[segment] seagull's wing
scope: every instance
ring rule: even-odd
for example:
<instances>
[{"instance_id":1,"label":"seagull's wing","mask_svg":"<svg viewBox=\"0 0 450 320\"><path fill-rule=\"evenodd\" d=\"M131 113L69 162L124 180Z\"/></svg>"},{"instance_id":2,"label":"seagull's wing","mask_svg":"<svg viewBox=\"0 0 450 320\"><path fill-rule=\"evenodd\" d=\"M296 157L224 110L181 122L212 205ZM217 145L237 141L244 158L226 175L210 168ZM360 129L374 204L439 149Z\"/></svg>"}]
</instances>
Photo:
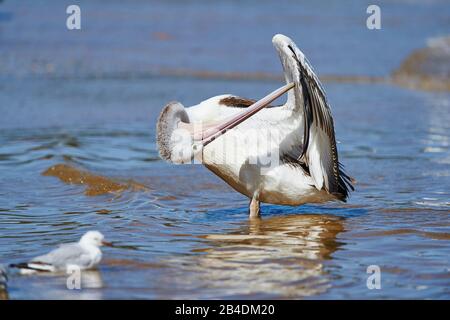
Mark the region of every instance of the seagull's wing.
<instances>
[{"instance_id":1,"label":"seagull's wing","mask_svg":"<svg viewBox=\"0 0 450 320\"><path fill-rule=\"evenodd\" d=\"M76 265L83 269L89 267L92 263L90 254L77 243L63 245L47 254L33 258L31 261L17 264L11 264L10 267L14 268L18 268L24 271L29 271L33 272L37 271L44 272L51 272L64 269L69 265Z\"/></svg>"},{"instance_id":2,"label":"seagull's wing","mask_svg":"<svg viewBox=\"0 0 450 320\"><path fill-rule=\"evenodd\" d=\"M57 269L64 268L68 265L76 265L81 267L81 268L89 266L91 262L91 258L88 252L81 246L77 243L73 243L69 244L65 244L47 254L34 258L30 263L35 264L48 265L52 266Z\"/></svg>"},{"instance_id":3,"label":"seagull's wing","mask_svg":"<svg viewBox=\"0 0 450 320\"><path fill-rule=\"evenodd\" d=\"M10 267L14 268L18 268L23 271L40 272L51 272L65 269L69 265L76 265L83 269L89 267L92 263L90 254L77 243L62 244L56 249L46 254L34 258L30 261L16 264L11 264Z\"/></svg>"},{"instance_id":4,"label":"seagull's wing","mask_svg":"<svg viewBox=\"0 0 450 320\"><path fill-rule=\"evenodd\" d=\"M295 66L293 66L291 72L295 86L293 95L296 111L301 113L303 120L303 137L301 146L293 146L287 155L291 160L299 162L309 173L315 183L315 187L320 190L323 188L341 200L345 201L349 193L349 189L353 190L350 177L345 174L341 165L338 160L335 137L333 120L323 87L308 61L302 52L296 46L288 46L292 54L292 58L295 62Z\"/></svg>"}]
</instances>

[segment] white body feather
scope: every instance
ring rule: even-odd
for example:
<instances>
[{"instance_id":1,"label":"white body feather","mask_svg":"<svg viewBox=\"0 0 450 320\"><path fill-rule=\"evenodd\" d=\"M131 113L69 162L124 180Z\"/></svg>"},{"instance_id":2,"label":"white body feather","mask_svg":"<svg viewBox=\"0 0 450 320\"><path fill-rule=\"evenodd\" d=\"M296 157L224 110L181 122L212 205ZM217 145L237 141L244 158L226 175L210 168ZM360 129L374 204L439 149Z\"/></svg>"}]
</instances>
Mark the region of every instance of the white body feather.
<instances>
[{"instance_id":1,"label":"white body feather","mask_svg":"<svg viewBox=\"0 0 450 320\"><path fill-rule=\"evenodd\" d=\"M239 192L251 198L255 196L262 202L278 204L298 205L310 202L321 202L331 200L331 196L320 188L323 181L318 183L310 176L305 174L303 170L290 164L281 163L278 156L294 145L300 145L302 141L303 123L302 116L287 106L264 109L217 139L204 148L201 162ZM229 107L219 104L220 100L232 95L221 95L209 99L197 105L185 109L192 123L220 122L242 111L242 109ZM271 157L266 155L274 152L273 163L268 167L264 165ZM260 160L261 164L257 163L256 159Z\"/></svg>"}]
</instances>

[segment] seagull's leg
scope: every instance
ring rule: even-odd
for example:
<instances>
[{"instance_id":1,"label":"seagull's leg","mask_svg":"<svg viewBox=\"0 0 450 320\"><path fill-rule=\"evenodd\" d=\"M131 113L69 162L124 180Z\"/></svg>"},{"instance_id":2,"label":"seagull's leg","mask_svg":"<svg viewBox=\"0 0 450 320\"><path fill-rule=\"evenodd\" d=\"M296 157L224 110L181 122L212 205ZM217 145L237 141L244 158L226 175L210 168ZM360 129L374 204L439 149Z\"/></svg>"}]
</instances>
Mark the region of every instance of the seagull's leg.
<instances>
[{"instance_id":1,"label":"seagull's leg","mask_svg":"<svg viewBox=\"0 0 450 320\"><path fill-rule=\"evenodd\" d=\"M260 202L256 197L252 197L252 198L249 205L249 217L250 219L259 218L260 216Z\"/></svg>"}]
</instances>

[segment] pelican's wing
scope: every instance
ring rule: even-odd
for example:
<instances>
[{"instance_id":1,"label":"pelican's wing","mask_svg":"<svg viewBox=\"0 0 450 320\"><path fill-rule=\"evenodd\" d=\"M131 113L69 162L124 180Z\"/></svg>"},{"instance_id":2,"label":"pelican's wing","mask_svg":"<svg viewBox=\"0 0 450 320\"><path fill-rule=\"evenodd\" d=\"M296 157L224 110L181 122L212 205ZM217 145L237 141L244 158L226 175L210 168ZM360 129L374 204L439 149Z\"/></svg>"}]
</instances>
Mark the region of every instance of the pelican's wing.
<instances>
[{"instance_id":1,"label":"pelican's wing","mask_svg":"<svg viewBox=\"0 0 450 320\"><path fill-rule=\"evenodd\" d=\"M297 64L297 72L293 73L296 86L294 94L295 99L296 109L303 111L304 130L303 135L302 145L295 157L304 166L306 166L315 183L315 187L320 190L324 188L339 199L344 201L348 195L349 189L353 189L351 182L351 178L345 174L341 165L338 160L334 130L333 120L324 90L319 80L305 56L302 53L299 58L294 49L290 47L294 58Z\"/></svg>"}]
</instances>

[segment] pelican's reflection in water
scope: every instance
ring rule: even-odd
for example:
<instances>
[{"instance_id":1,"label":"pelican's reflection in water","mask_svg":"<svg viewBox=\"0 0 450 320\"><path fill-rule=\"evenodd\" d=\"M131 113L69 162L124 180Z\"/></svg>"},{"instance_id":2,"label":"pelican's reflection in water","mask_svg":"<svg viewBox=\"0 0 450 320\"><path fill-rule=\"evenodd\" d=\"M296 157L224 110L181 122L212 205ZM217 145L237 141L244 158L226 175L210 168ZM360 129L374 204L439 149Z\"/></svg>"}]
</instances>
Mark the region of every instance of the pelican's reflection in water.
<instances>
[{"instance_id":1,"label":"pelican's reflection in water","mask_svg":"<svg viewBox=\"0 0 450 320\"><path fill-rule=\"evenodd\" d=\"M339 246L335 236L343 230L343 218L327 215L306 215L302 214L264 218L260 220L249 220L246 225L230 234L218 234L201 236L211 242L211 247L196 250L204 253L193 257L193 261L177 261L184 274L182 282L188 281L187 286L194 284L199 287L205 288L217 297L244 298L248 295L261 298L299 298L324 293L329 287L329 279L323 266L324 260L329 259Z\"/></svg>"}]
</instances>

